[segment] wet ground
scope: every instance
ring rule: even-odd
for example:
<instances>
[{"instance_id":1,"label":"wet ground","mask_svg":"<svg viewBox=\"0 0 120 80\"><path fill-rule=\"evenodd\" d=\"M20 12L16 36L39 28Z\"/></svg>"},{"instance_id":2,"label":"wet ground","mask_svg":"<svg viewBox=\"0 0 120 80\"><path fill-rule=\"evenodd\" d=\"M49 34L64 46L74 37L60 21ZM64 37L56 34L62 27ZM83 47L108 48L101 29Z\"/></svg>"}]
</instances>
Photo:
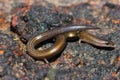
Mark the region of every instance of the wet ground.
<instances>
[{"instance_id":1,"label":"wet ground","mask_svg":"<svg viewBox=\"0 0 120 80\"><path fill-rule=\"evenodd\" d=\"M119 0L110 0L108 3L107 0L102 1L100 0L96 1L90 0L75 0L72 2L68 0L62 0L62 2L59 0L54 1L46 0L47 1L39 0L23 0L19 1L13 0L5 0L0 2L0 56L0 80L119 80L120 78L120 4ZM27 54L26 45L26 44L33 35L42 32L55 28L63 26L72 26L70 25L75 25L96 26L102 29L98 30L90 31L89 32L97 36L107 40L112 40L116 45L116 49L102 48L86 43L83 42L79 45L77 40L68 41L66 46L62 52L57 56L49 60L49 63L47 63L43 60L36 60L32 57Z\"/></svg>"}]
</instances>

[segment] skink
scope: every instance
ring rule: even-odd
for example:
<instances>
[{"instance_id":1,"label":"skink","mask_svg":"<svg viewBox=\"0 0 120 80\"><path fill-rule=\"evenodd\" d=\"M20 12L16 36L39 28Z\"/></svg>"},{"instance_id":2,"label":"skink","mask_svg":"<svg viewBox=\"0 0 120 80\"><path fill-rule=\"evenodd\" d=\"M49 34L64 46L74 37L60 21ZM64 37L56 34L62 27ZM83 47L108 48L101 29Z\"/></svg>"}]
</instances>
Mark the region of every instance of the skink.
<instances>
[{"instance_id":1,"label":"skink","mask_svg":"<svg viewBox=\"0 0 120 80\"><path fill-rule=\"evenodd\" d=\"M82 31L90 29L100 29L96 27L79 26L69 26L67 27L61 27L50 30L36 35L34 36L29 40L27 44L27 48L28 54L37 59L45 59L46 58L47 59L53 57L59 53L64 47L63 43L64 45L66 42L66 40L64 34L65 33L73 31ZM50 38L54 37L57 36L58 40L57 38L56 43L51 47L47 49L41 50L39 50L35 49L35 46L39 44L40 43L41 43L46 40L50 39ZM57 43L59 43L59 40L61 42L60 45L56 44Z\"/></svg>"}]
</instances>

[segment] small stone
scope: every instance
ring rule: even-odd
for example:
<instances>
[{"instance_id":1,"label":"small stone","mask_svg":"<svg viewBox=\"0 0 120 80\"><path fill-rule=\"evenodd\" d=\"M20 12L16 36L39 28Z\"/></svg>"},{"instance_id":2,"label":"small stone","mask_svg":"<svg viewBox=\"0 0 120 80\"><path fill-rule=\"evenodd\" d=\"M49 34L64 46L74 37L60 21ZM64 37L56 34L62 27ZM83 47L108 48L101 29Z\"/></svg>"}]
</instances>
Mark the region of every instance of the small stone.
<instances>
[{"instance_id":1,"label":"small stone","mask_svg":"<svg viewBox=\"0 0 120 80\"><path fill-rule=\"evenodd\" d=\"M0 50L0 55L3 55L5 52L5 50Z\"/></svg>"},{"instance_id":2,"label":"small stone","mask_svg":"<svg viewBox=\"0 0 120 80\"><path fill-rule=\"evenodd\" d=\"M25 72L21 66L22 66L21 62L20 64L15 64L13 67L13 76L14 74L17 78L21 78L25 76Z\"/></svg>"},{"instance_id":3,"label":"small stone","mask_svg":"<svg viewBox=\"0 0 120 80\"><path fill-rule=\"evenodd\" d=\"M3 71L3 67L1 65L0 67L0 72L2 72Z\"/></svg>"},{"instance_id":4,"label":"small stone","mask_svg":"<svg viewBox=\"0 0 120 80\"><path fill-rule=\"evenodd\" d=\"M98 62L99 64L103 64L104 66L105 62L104 60L99 60Z\"/></svg>"},{"instance_id":5,"label":"small stone","mask_svg":"<svg viewBox=\"0 0 120 80\"><path fill-rule=\"evenodd\" d=\"M46 76L44 80L51 80L47 77Z\"/></svg>"},{"instance_id":6,"label":"small stone","mask_svg":"<svg viewBox=\"0 0 120 80\"><path fill-rule=\"evenodd\" d=\"M19 70L15 72L14 75L18 78L22 78L25 74L25 72L21 70Z\"/></svg>"},{"instance_id":7,"label":"small stone","mask_svg":"<svg viewBox=\"0 0 120 80\"><path fill-rule=\"evenodd\" d=\"M10 24L11 23L7 22L0 25L0 30L4 32L4 31L8 31L10 26Z\"/></svg>"}]
</instances>

